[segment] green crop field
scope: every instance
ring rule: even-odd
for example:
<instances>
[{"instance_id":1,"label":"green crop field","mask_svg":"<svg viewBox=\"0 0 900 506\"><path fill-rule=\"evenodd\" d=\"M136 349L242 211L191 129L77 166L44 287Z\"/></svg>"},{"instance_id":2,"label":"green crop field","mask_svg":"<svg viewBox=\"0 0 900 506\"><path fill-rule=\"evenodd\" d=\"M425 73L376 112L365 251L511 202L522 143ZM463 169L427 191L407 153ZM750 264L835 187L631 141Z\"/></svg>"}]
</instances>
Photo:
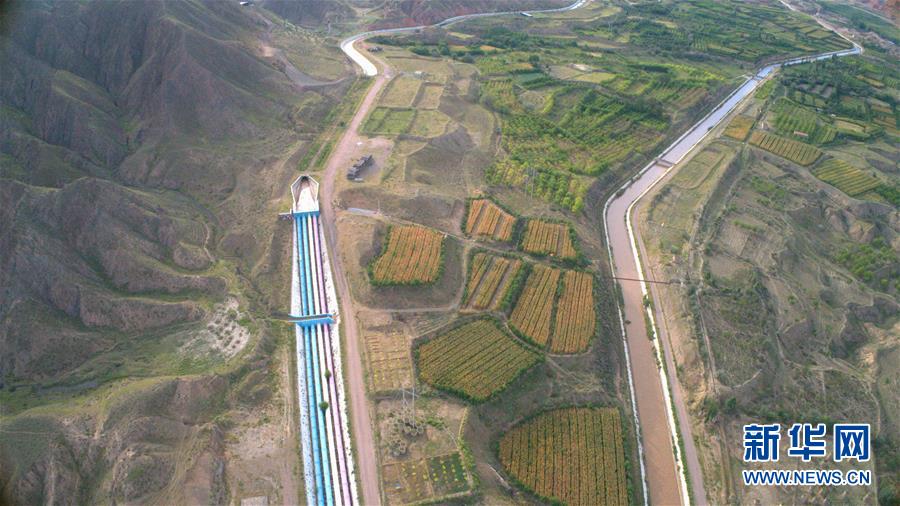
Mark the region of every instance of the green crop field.
<instances>
[{"instance_id":1,"label":"green crop field","mask_svg":"<svg viewBox=\"0 0 900 506\"><path fill-rule=\"evenodd\" d=\"M376 107L370 114L362 129L363 132L369 134L398 135L407 132L413 122L415 115L415 110L411 109L402 109L382 107Z\"/></svg>"},{"instance_id":2,"label":"green crop field","mask_svg":"<svg viewBox=\"0 0 900 506\"><path fill-rule=\"evenodd\" d=\"M832 158L824 161L811 172L819 179L837 188L850 196L858 196L863 194L878 187L880 182L876 176L868 174L844 161L836 158Z\"/></svg>"},{"instance_id":3,"label":"green crop field","mask_svg":"<svg viewBox=\"0 0 900 506\"><path fill-rule=\"evenodd\" d=\"M426 342L419 346L416 351L417 366L422 380L434 387L452 392L474 401L483 401L507 387L515 378L538 362L540 355L526 348L515 339L505 333L491 320L478 320L459 327Z\"/></svg>"},{"instance_id":4,"label":"green crop field","mask_svg":"<svg viewBox=\"0 0 900 506\"><path fill-rule=\"evenodd\" d=\"M837 133L836 129L825 121L827 120L809 108L798 105L784 98L780 98L771 109L775 114L775 125L779 133L815 144L824 144L833 141Z\"/></svg>"},{"instance_id":5,"label":"green crop field","mask_svg":"<svg viewBox=\"0 0 900 506\"><path fill-rule=\"evenodd\" d=\"M498 448L500 462L519 484L539 497L547 499L553 498L552 503L575 505L625 505L629 503L622 427L619 412L614 408L564 408L543 413L514 427L501 438Z\"/></svg>"},{"instance_id":6,"label":"green crop field","mask_svg":"<svg viewBox=\"0 0 900 506\"><path fill-rule=\"evenodd\" d=\"M813 163L821 156L822 152L817 148L804 143L791 140L770 133L756 130L752 133L749 142L756 146L801 165L807 166Z\"/></svg>"}]
</instances>

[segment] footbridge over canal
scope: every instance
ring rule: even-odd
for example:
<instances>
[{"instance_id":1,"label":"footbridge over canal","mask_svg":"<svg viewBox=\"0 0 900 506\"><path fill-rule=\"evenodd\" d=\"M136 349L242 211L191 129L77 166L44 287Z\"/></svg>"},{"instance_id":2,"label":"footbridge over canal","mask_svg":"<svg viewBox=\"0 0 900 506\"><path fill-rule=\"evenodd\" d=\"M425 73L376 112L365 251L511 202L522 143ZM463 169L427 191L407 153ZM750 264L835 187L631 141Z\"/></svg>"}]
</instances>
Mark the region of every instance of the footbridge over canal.
<instances>
[{"instance_id":1,"label":"footbridge over canal","mask_svg":"<svg viewBox=\"0 0 900 506\"><path fill-rule=\"evenodd\" d=\"M347 415L347 403L344 391L336 296L320 217L318 198L318 183L309 175L302 175L291 185L292 203L290 215L293 220L292 287L290 320L294 323L296 335L297 382L300 410L300 431L307 500L308 505L329 506L347 506L360 503L357 494Z\"/></svg>"}]
</instances>

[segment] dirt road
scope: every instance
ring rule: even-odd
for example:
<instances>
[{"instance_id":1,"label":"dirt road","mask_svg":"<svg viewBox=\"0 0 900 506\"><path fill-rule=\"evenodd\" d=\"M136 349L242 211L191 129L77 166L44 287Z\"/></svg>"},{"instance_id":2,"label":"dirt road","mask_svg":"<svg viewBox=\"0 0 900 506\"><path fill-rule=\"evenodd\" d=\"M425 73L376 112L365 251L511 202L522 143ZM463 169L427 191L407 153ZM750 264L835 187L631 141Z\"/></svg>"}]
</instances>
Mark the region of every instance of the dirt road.
<instances>
[{"instance_id":1,"label":"dirt road","mask_svg":"<svg viewBox=\"0 0 900 506\"><path fill-rule=\"evenodd\" d=\"M388 80L384 73L380 73L365 96L330 158L320 182L320 196L321 218L325 231L327 246L334 260L331 264L338 298L343 331L346 363L346 375L353 439L362 502L366 505L381 504L377 458L365 381L361 346L355 308L346 275L343 270L338 247L334 195L334 182L338 174L351 165L356 143L360 141L358 131L362 122L375 102L379 93Z\"/></svg>"}]
</instances>

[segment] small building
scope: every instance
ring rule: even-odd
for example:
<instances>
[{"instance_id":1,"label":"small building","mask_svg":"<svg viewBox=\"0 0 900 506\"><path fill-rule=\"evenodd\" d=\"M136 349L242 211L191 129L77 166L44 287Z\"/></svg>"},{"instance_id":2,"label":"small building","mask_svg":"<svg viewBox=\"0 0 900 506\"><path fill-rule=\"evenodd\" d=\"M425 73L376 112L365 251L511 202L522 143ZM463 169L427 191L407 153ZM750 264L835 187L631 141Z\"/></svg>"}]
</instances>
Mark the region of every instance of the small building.
<instances>
[{"instance_id":1,"label":"small building","mask_svg":"<svg viewBox=\"0 0 900 506\"><path fill-rule=\"evenodd\" d=\"M369 52L375 53L378 52L380 52L384 49L380 46L373 46L369 48Z\"/></svg>"},{"instance_id":2,"label":"small building","mask_svg":"<svg viewBox=\"0 0 900 506\"><path fill-rule=\"evenodd\" d=\"M348 169L347 174L347 180L354 180L358 179L361 172L372 163L373 158L372 155L367 155L361 158Z\"/></svg>"}]
</instances>

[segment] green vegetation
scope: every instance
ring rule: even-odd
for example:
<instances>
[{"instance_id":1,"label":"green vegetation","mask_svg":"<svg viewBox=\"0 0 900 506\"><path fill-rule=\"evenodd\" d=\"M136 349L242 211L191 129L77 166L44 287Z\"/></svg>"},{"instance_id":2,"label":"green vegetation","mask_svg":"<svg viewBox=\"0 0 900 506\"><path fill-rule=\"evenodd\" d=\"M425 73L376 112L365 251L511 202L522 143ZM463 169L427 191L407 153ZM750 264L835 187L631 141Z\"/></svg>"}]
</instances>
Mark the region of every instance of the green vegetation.
<instances>
[{"instance_id":1,"label":"green vegetation","mask_svg":"<svg viewBox=\"0 0 900 506\"><path fill-rule=\"evenodd\" d=\"M362 129L366 133L372 134L397 135L404 133L410 128L415 116L415 109L399 108L377 107L369 115Z\"/></svg>"},{"instance_id":2,"label":"green vegetation","mask_svg":"<svg viewBox=\"0 0 900 506\"><path fill-rule=\"evenodd\" d=\"M543 36L509 29L501 20L487 18L467 23L456 30L425 39L419 36L379 37L377 43L405 46L418 55L447 57L475 65L479 72L479 101L500 115L502 156L485 169L488 183L515 187L573 212L580 212L593 179L612 171L618 174L646 163L669 137L703 112L732 87L731 80L766 59L847 47L846 42L803 16L778 7L737 2L697 1L684 2L640 3L603 11L602 15L568 21L548 18ZM400 134L407 118L395 120L393 128L381 125L391 114L375 110L365 128L372 133ZM825 142L838 131L823 125L816 141ZM629 51L615 50L626 43Z\"/></svg>"},{"instance_id":3,"label":"green vegetation","mask_svg":"<svg viewBox=\"0 0 900 506\"><path fill-rule=\"evenodd\" d=\"M866 164L853 165L835 156L820 162L812 172L816 177L853 197L900 206L899 185L893 179L891 165L896 166L897 146L900 134L897 128L900 114L896 89L900 81L900 72L897 65L886 64L878 57L865 56L827 60L789 67L783 70L775 92L778 98L771 105L774 126L779 134L814 144L827 145L828 151L840 151Z\"/></svg>"},{"instance_id":4,"label":"green vegetation","mask_svg":"<svg viewBox=\"0 0 900 506\"><path fill-rule=\"evenodd\" d=\"M796 104L785 98L779 98L771 108L775 115L775 126L778 132L813 144L824 144L833 141L837 133L836 129L825 119L809 108Z\"/></svg>"},{"instance_id":5,"label":"green vegetation","mask_svg":"<svg viewBox=\"0 0 900 506\"><path fill-rule=\"evenodd\" d=\"M849 245L839 251L835 257L836 261L852 272L855 276L879 289L889 291L891 282L896 286L900 287L900 257L883 238L877 237L871 243L855 244Z\"/></svg>"},{"instance_id":6,"label":"green vegetation","mask_svg":"<svg viewBox=\"0 0 900 506\"><path fill-rule=\"evenodd\" d=\"M900 44L900 29L889 21L865 10L858 6L830 1L819 1L818 4L822 6L828 11L834 12L845 18L856 28L863 31L871 31L896 44Z\"/></svg>"},{"instance_id":7,"label":"green vegetation","mask_svg":"<svg viewBox=\"0 0 900 506\"><path fill-rule=\"evenodd\" d=\"M623 14L611 22L601 24L583 33L600 34L610 39L653 48L671 56L706 55L757 63L765 59L796 53L810 53L847 48L848 43L832 33L824 30L807 17L786 11L780 6L731 1L694 0L682 2L642 3L628 6Z\"/></svg>"},{"instance_id":8,"label":"green vegetation","mask_svg":"<svg viewBox=\"0 0 900 506\"><path fill-rule=\"evenodd\" d=\"M882 184L874 189L874 193L878 195L886 201L896 207L900 207L900 186L896 185L892 185Z\"/></svg>"},{"instance_id":9,"label":"green vegetation","mask_svg":"<svg viewBox=\"0 0 900 506\"><path fill-rule=\"evenodd\" d=\"M883 65L869 58L852 57L848 58L834 58L803 65L792 66L784 69L779 85L783 93L795 103L814 107L827 116L834 115L836 127L843 136L864 140L883 131L895 137L899 134L897 128L900 117L897 107L898 99L893 92L900 83L900 73L896 65ZM817 119L823 119L821 113Z\"/></svg>"},{"instance_id":10,"label":"green vegetation","mask_svg":"<svg viewBox=\"0 0 900 506\"><path fill-rule=\"evenodd\" d=\"M771 95L776 83L776 79L770 79L757 89L755 93L755 98L762 100L766 99Z\"/></svg>"}]
</instances>

